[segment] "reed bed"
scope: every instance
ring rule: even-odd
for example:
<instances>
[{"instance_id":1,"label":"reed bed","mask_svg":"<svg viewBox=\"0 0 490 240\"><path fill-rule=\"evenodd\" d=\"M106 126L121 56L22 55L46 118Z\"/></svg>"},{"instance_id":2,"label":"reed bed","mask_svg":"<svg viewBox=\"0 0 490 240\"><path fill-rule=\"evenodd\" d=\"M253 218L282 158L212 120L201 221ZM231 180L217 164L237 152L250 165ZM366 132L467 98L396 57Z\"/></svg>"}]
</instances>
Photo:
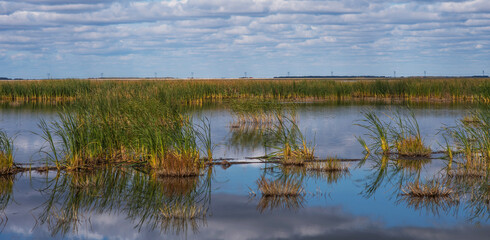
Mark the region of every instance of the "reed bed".
<instances>
[{"instance_id":1,"label":"reed bed","mask_svg":"<svg viewBox=\"0 0 490 240\"><path fill-rule=\"evenodd\" d=\"M444 182L443 180L433 179L421 184L417 181L412 183L408 183L402 190L403 194L411 197L424 198L429 198L446 197L450 196L453 192L449 187L448 181Z\"/></svg>"},{"instance_id":2,"label":"reed bed","mask_svg":"<svg viewBox=\"0 0 490 240\"><path fill-rule=\"evenodd\" d=\"M286 176L285 178L281 178L274 180L269 180L262 176L257 182L258 187L261 192L263 197L280 196L284 196L288 197L298 196L304 191L301 185L301 181L295 178Z\"/></svg>"},{"instance_id":3,"label":"reed bed","mask_svg":"<svg viewBox=\"0 0 490 240\"><path fill-rule=\"evenodd\" d=\"M6 132L2 129L0 129L0 175L3 175L12 173L13 169L13 163L14 165L13 157L14 147L13 138L8 136Z\"/></svg>"},{"instance_id":4,"label":"reed bed","mask_svg":"<svg viewBox=\"0 0 490 240\"><path fill-rule=\"evenodd\" d=\"M397 99L419 101L442 101L459 102L488 101L490 96L490 82L485 79L461 78L407 78L403 79L388 79L364 81L340 81L320 79L304 80L300 79L286 80L196 80L150 81L146 80L134 81L106 80L78 80L74 79L41 81L0 81L0 98L8 100L61 101L72 99L90 98L94 92L101 90L107 92L113 91L124 92L134 92L140 95L149 95L158 98L163 102L178 102L190 104L200 104L204 101L255 97L268 99L315 100L313 99L334 100L363 99Z\"/></svg>"}]
</instances>

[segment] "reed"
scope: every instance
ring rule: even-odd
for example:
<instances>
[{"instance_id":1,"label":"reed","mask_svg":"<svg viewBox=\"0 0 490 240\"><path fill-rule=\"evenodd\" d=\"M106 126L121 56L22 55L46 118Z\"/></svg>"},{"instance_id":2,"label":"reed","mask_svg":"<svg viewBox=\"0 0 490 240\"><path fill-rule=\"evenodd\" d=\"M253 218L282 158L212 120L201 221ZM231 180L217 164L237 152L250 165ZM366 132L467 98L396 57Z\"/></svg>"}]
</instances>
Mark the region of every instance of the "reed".
<instances>
[{"instance_id":1,"label":"reed","mask_svg":"<svg viewBox=\"0 0 490 240\"><path fill-rule=\"evenodd\" d=\"M414 113L408 109L408 114L405 114L398 111L387 115L390 121L384 121L379 118L375 112L371 111L363 112L364 117L365 118L355 125L357 125L367 130L366 136L372 140L371 148L376 149L381 149L383 154L389 154L391 149L396 149L398 155L402 157L429 157L432 153L431 149L424 144L420 131L420 129ZM369 153L369 148L365 141L360 137L358 137L358 140L363 146Z\"/></svg>"},{"instance_id":2,"label":"reed","mask_svg":"<svg viewBox=\"0 0 490 240\"><path fill-rule=\"evenodd\" d=\"M209 118L205 118L200 120L201 121L201 125L197 125L195 129L196 135L202 146L202 152L206 152L206 159L210 162L214 161L213 160L213 152L217 145L212 143L211 128L211 124Z\"/></svg>"},{"instance_id":3,"label":"reed","mask_svg":"<svg viewBox=\"0 0 490 240\"><path fill-rule=\"evenodd\" d=\"M398 99L410 101L438 101L461 102L488 101L490 94L490 82L485 79L459 78L407 78L402 80L382 79L371 81L360 80L356 81L340 81L320 79L268 80L191 80L157 81L142 80L138 81L103 80L78 80L74 79L42 81L0 81L0 98L7 100L50 101L59 101L78 100L84 98L90 98L94 92L101 90L106 92L117 91L131 92L140 95L149 95L157 98L164 103L175 102L189 104L200 104L204 101L209 101L227 99L241 99L252 98L290 100L313 100L317 99L332 100L347 100L352 99L373 100L386 99L390 101Z\"/></svg>"},{"instance_id":4,"label":"reed","mask_svg":"<svg viewBox=\"0 0 490 240\"><path fill-rule=\"evenodd\" d=\"M375 113L371 111L362 112L363 117L365 118L355 125L362 127L368 131L366 135L368 138L372 140L371 148L376 150L381 149L383 154L387 154L390 152L389 137L389 132L390 128L389 123L381 120ZM358 137L358 141L362 144L365 149L369 149L364 140L360 137Z\"/></svg>"},{"instance_id":5,"label":"reed","mask_svg":"<svg viewBox=\"0 0 490 240\"><path fill-rule=\"evenodd\" d=\"M456 126L443 128L444 134L452 137L456 150L464 154L466 164L482 165L478 163L489 162L490 160L490 109L485 104L475 111L469 116L472 120L471 124L468 124L463 118Z\"/></svg>"},{"instance_id":6,"label":"reed","mask_svg":"<svg viewBox=\"0 0 490 240\"><path fill-rule=\"evenodd\" d=\"M14 146L14 142L13 138L8 136L6 132L2 129L0 129L0 175L8 174L12 173L13 169L14 162L13 160Z\"/></svg>"},{"instance_id":7,"label":"reed","mask_svg":"<svg viewBox=\"0 0 490 240\"><path fill-rule=\"evenodd\" d=\"M189 117L178 113L176 109L169 106L160 104L158 100L141 97L133 97L118 93L112 93L105 96L103 92L99 92L90 99L91 106L87 108L88 102L76 104L70 108L61 109L58 120L49 123L42 121L38 124L42 131L42 136L49 148L44 151L49 159L58 166L64 166L70 169L90 168L100 164L123 162L147 163L160 176L195 176L200 174L203 164L200 158L199 143L204 147L203 152L207 153L207 159L212 161L212 151L214 147L211 140L210 123L202 120L202 125L193 125Z\"/></svg>"},{"instance_id":8,"label":"reed","mask_svg":"<svg viewBox=\"0 0 490 240\"><path fill-rule=\"evenodd\" d=\"M291 177L280 178L275 180L269 180L262 176L257 182L258 187L264 197L277 196L289 196L291 197L300 195L304 191L301 185L301 181Z\"/></svg>"},{"instance_id":9,"label":"reed","mask_svg":"<svg viewBox=\"0 0 490 240\"><path fill-rule=\"evenodd\" d=\"M177 153L176 152L167 154L161 159L155 160L151 160L151 166L159 177L193 177L200 176L203 167L202 163L198 157L197 152L189 153L186 152L182 153Z\"/></svg>"},{"instance_id":10,"label":"reed","mask_svg":"<svg viewBox=\"0 0 490 240\"><path fill-rule=\"evenodd\" d=\"M286 165L304 165L305 161L312 160L315 158L314 154L315 148L312 143L306 140L295 121L291 117L280 114L276 116L277 122L272 129L269 129L267 134L272 145L271 147L276 150L268 155L269 158L277 158L281 159L282 163Z\"/></svg>"}]
</instances>

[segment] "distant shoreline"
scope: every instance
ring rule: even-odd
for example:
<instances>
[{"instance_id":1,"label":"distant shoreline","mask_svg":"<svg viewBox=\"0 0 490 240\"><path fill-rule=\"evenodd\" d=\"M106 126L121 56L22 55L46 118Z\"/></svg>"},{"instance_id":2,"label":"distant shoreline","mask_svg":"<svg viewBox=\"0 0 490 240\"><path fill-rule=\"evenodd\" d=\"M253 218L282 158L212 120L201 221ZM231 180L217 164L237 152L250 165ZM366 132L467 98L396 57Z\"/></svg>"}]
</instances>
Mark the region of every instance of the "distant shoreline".
<instances>
[{"instance_id":1,"label":"distant shoreline","mask_svg":"<svg viewBox=\"0 0 490 240\"><path fill-rule=\"evenodd\" d=\"M0 78L0 81L37 81L60 80L82 80L103 81L101 80L110 81L188 81L192 80L197 81L216 81L223 80L221 81L252 80L390 80L413 79L474 79L489 78L489 75L476 75L474 76L417 76L397 77L375 76L283 76L268 78L255 78L251 77L247 78L181 78L164 77L160 78L156 78L124 77L114 77L92 78L69 78L31 79L13 78L15 79L7 78Z\"/></svg>"}]
</instances>

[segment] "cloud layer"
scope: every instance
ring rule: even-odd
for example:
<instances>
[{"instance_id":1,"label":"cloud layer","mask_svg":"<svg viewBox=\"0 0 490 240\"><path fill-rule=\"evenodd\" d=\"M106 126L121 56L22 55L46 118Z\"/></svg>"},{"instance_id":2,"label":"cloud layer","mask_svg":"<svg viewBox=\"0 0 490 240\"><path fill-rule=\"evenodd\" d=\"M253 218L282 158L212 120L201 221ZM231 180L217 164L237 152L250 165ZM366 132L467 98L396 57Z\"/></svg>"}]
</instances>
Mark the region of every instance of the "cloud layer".
<instances>
[{"instance_id":1,"label":"cloud layer","mask_svg":"<svg viewBox=\"0 0 490 240\"><path fill-rule=\"evenodd\" d=\"M0 3L0 74L9 77L46 77L47 72L54 77L95 77L104 72L106 76L164 76L187 77L194 71L196 77L237 77L247 72L252 76L267 77L289 73L296 75L309 74L362 74L389 75L396 71L401 75L421 75L425 69L429 74L477 74L490 65L490 5L487 0L457 1L429 1L417 0L407 1L353 0L343 1L295 0L179 0L159 1L45 0L5 0Z\"/></svg>"}]
</instances>

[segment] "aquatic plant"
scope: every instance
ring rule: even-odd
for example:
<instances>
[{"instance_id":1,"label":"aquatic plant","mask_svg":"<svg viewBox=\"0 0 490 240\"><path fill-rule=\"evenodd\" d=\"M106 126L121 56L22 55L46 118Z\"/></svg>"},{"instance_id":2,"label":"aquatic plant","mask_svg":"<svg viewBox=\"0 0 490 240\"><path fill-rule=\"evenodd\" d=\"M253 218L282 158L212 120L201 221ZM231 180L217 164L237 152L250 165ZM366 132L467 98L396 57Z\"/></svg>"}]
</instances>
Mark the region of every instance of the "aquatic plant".
<instances>
[{"instance_id":1,"label":"aquatic plant","mask_svg":"<svg viewBox=\"0 0 490 240\"><path fill-rule=\"evenodd\" d=\"M477 110L473 111L471 115L472 123L470 124L462 120L453 127L444 127L443 130L444 134L452 137L456 150L463 153L467 164L479 166L481 163L490 161L490 109L485 105Z\"/></svg>"},{"instance_id":2,"label":"aquatic plant","mask_svg":"<svg viewBox=\"0 0 490 240\"><path fill-rule=\"evenodd\" d=\"M269 158L279 158L284 165L303 165L305 161L312 160L315 158L314 154L315 148L311 142L307 141L296 123L292 118L285 115L279 114L276 118L277 122L272 129L269 129L267 134L269 137L268 141L271 142L270 147L276 150L268 155Z\"/></svg>"},{"instance_id":3,"label":"aquatic plant","mask_svg":"<svg viewBox=\"0 0 490 240\"><path fill-rule=\"evenodd\" d=\"M196 126L194 129L195 129L196 135L199 140L201 143L202 147L202 151L206 153L206 157L209 162L213 162L213 152L216 147L216 144L213 144L211 134L211 124L208 118L205 118L200 120L201 124Z\"/></svg>"},{"instance_id":4,"label":"aquatic plant","mask_svg":"<svg viewBox=\"0 0 490 240\"><path fill-rule=\"evenodd\" d=\"M14 163L13 159L14 147L14 142L13 138L8 136L6 132L2 129L0 129L0 175L7 174L11 173L13 169L13 165Z\"/></svg>"},{"instance_id":5,"label":"aquatic plant","mask_svg":"<svg viewBox=\"0 0 490 240\"><path fill-rule=\"evenodd\" d=\"M390 152L389 137L389 132L390 128L389 123L380 120L378 116L372 111L364 111L366 112L361 112L364 118L360 123L354 124L361 127L367 130L369 132L365 135L373 141L371 148L376 150L381 149L384 155ZM365 149L369 149L362 138L358 137L358 141L362 144Z\"/></svg>"},{"instance_id":6,"label":"aquatic plant","mask_svg":"<svg viewBox=\"0 0 490 240\"><path fill-rule=\"evenodd\" d=\"M372 148L377 149L381 149L383 154L387 154L390 153L390 149L395 148L399 156L408 157L427 157L431 155L431 149L424 145L417 120L414 113L409 110L407 115L398 111L387 115L391 121L387 122L380 119L375 112L371 111L362 112L364 119L357 123L356 125L368 130L366 136L372 140ZM361 137L357 137L359 142L361 143L368 153L370 152L368 146Z\"/></svg>"},{"instance_id":7,"label":"aquatic plant","mask_svg":"<svg viewBox=\"0 0 490 240\"><path fill-rule=\"evenodd\" d=\"M406 78L393 81L389 79L380 79L373 81L338 81L326 79L279 79L265 81L249 79L245 81L241 80L175 80L161 81L147 80L133 81L111 80L106 79L102 81L94 80L79 80L73 79L41 81L0 81L0 98L9 101L70 101L91 98L95 92L100 91L109 93L112 91L128 93L156 98L163 103L203 104L201 102L228 99L248 99L253 98L283 100L310 100L314 99L335 100L341 100L359 99L365 101L373 100L404 101L438 101L461 102L488 101L490 94L490 84L486 79L478 78Z\"/></svg>"}]
</instances>

